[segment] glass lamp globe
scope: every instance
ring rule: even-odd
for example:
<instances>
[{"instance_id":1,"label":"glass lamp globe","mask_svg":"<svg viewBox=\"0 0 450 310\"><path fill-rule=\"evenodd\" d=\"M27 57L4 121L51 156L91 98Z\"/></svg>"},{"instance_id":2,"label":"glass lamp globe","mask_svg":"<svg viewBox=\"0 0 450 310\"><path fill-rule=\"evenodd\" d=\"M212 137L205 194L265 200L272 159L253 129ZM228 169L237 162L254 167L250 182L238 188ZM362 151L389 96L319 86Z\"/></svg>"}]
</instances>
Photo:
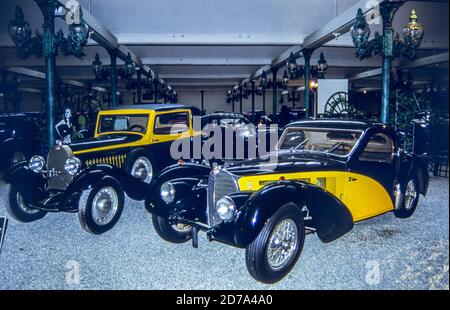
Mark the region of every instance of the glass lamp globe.
<instances>
[{"instance_id":1,"label":"glass lamp globe","mask_svg":"<svg viewBox=\"0 0 450 310\"><path fill-rule=\"evenodd\" d=\"M413 48L418 48L421 44L424 35L424 31L423 27L419 22L418 24L418 19L415 10L413 9L410 16L408 25L402 30L403 37L405 44Z\"/></svg>"}]
</instances>

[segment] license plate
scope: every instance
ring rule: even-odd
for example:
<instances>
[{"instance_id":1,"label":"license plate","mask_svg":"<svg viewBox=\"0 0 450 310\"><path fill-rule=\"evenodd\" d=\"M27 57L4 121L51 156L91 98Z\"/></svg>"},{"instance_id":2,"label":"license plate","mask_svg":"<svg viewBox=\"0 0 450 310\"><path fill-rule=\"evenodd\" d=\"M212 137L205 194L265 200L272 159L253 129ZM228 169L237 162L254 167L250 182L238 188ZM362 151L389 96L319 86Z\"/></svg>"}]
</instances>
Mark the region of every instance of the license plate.
<instances>
[{"instance_id":1,"label":"license plate","mask_svg":"<svg viewBox=\"0 0 450 310\"><path fill-rule=\"evenodd\" d=\"M4 238L6 232L7 222L8 224L8 219L5 217L0 217L0 252L1 254Z\"/></svg>"}]
</instances>

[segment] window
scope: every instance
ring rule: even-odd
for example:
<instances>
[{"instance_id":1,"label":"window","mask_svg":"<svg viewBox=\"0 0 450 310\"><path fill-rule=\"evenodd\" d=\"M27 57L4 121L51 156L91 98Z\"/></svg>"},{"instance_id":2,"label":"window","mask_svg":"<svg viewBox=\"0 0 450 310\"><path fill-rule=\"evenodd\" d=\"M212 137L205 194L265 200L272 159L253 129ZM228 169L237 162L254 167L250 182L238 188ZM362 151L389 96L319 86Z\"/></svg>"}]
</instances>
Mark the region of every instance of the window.
<instances>
[{"instance_id":1,"label":"window","mask_svg":"<svg viewBox=\"0 0 450 310\"><path fill-rule=\"evenodd\" d=\"M331 154L339 156L347 156L351 152L361 135L360 131L349 130L331 129L307 128L298 128L293 127L285 129L278 143L278 149L283 150L291 150L310 152L317 152Z\"/></svg>"},{"instance_id":2,"label":"window","mask_svg":"<svg viewBox=\"0 0 450 310\"><path fill-rule=\"evenodd\" d=\"M124 131L143 133L145 133L147 129L148 119L148 115L101 115L100 119L98 132L99 134L107 132Z\"/></svg>"},{"instance_id":3,"label":"window","mask_svg":"<svg viewBox=\"0 0 450 310\"><path fill-rule=\"evenodd\" d=\"M156 116L155 121L154 130L154 134L174 134L184 132L189 129L189 120L187 112L182 112L178 113L174 113L162 114Z\"/></svg>"},{"instance_id":4,"label":"window","mask_svg":"<svg viewBox=\"0 0 450 310\"><path fill-rule=\"evenodd\" d=\"M384 162L391 163L393 156L393 144L390 138L383 134L377 134L372 136L364 150L361 154L359 158L360 161L369 161Z\"/></svg>"}]
</instances>

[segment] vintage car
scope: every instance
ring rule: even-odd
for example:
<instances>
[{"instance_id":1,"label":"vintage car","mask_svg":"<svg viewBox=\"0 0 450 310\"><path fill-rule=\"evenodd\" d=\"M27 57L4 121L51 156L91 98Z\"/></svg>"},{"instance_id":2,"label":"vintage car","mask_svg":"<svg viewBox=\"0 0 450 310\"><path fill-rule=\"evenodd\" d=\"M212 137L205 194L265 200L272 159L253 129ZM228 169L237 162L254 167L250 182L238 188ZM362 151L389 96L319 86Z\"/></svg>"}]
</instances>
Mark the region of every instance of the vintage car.
<instances>
[{"instance_id":1,"label":"vintage car","mask_svg":"<svg viewBox=\"0 0 450 310\"><path fill-rule=\"evenodd\" d=\"M286 127L278 142L276 151L264 157L212 169L193 163L173 165L162 170L155 180L145 203L146 208L152 215L153 224L157 233L165 240L176 243L192 240L195 248L199 229L206 232L209 239L246 249L245 260L249 272L256 280L266 283L274 283L289 273L301 253L306 234L316 233L321 241L330 242L349 232L356 222L368 219L390 211L400 218L410 217L418 204L419 194L426 194L428 186L428 174L426 165L416 155L406 153L399 147L396 132L391 128L383 124L354 121L328 120L309 120L292 123Z\"/></svg>"},{"instance_id":2,"label":"vintage car","mask_svg":"<svg viewBox=\"0 0 450 310\"><path fill-rule=\"evenodd\" d=\"M48 212L78 212L80 223L85 230L94 234L100 234L112 228L120 217L124 203L124 192L133 199L144 200L147 186L151 182L153 175L161 169L176 162L170 155L170 144L177 139L191 139L195 134L192 124L192 116L200 114L198 109L181 105L167 104L151 104L135 106L121 106L99 112L94 137L81 142L68 145L58 144L51 148L46 160L41 156L33 156L29 162L23 161L12 166L4 177L9 186L9 202L6 207L12 217L24 223L40 219Z\"/></svg>"},{"instance_id":3,"label":"vintage car","mask_svg":"<svg viewBox=\"0 0 450 310\"><path fill-rule=\"evenodd\" d=\"M24 113L0 113L0 171L9 168L11 164L28 159L39 151L40 147L40 143L38 135L36 134L39 130L41 114L38 112L28 112Z\"/></svg>"}]
</instances>

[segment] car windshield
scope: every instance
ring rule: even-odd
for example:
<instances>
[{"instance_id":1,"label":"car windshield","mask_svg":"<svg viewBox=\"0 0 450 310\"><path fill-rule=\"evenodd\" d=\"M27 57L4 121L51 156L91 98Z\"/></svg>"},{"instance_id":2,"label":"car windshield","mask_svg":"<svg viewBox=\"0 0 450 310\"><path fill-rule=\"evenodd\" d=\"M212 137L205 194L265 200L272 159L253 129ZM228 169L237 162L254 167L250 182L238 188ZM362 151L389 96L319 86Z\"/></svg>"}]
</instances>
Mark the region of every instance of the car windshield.
<instances>
[{"instance_id":1,"label":"car windshield","mask_svg":"<svg viewBox=\"0 0 450 310\"><path fill-rule=\"evenodd\" d=\"M98 134L116 132L131 132L144 133L147 131L148 121L148 115L101 115L100 117L98 129Z\"/></svg>"},{"instance_id":2,"label":"car windshield","mask_svg":"<svg viewBox=\"0 0 450 310\"><path fill-rule=\"evenodd\" d=\"M296 128L292 127L286 129L283 133L278 143L277 148L280 150L295 150L302 151L317 152L342 156L347 156L351 152L362 133L361 131L352 130L330 129L308 128Z\"/></svg>"}]
</instances>

